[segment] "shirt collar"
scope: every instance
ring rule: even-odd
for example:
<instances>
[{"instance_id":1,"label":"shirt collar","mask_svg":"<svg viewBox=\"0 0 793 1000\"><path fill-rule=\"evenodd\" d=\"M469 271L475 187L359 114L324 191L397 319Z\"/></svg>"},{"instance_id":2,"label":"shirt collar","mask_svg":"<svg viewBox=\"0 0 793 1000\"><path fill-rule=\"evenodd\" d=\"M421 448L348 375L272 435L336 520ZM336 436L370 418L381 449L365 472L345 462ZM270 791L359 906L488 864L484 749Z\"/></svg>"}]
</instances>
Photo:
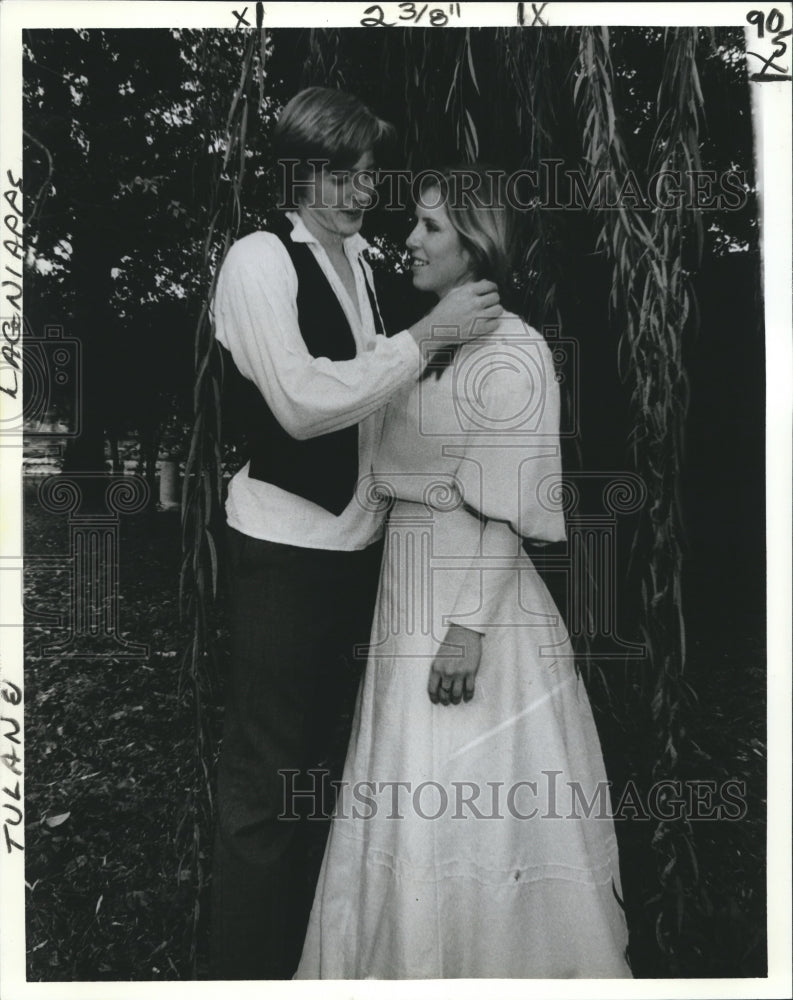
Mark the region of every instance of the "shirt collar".
<instances>
[{"instance_id":1,"label":"shirt collar","mask_svg":"<svg viewBox=\"0 0 793 1000\"><path fill-rule=\"evenodd\" d=\"M298 212L294 211L286 211L286 216L292 224L293 228L290 235L291 240L296 243L309 243L320 244L315 236L309 231ZM346 250L356 255L370 248L370 244L358 233L343 238L343 244Z\"/></svg>"}]
</instances>

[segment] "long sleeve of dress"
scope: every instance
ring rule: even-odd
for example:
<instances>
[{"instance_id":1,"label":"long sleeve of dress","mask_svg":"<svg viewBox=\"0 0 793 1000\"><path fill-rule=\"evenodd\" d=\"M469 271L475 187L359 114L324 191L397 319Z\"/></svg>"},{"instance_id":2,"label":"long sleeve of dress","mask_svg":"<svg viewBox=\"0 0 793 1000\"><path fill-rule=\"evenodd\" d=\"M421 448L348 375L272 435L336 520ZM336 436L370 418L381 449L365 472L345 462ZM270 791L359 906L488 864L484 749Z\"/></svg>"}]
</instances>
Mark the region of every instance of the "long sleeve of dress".
<instances>
[{"instance_id":1,"label":"long sleeve of dress","mask_svg":"<svg viewBox=\"0 0 793 1000\"><path fill-rule=\"evenodd\" d=\"M287 252L276 235L259 232L241 239L230 249L220 272L214 303L214 316L218 341L229 349L240 372L257 386L284 429L296 439L306 439L354 425L384 405L395 390L417 378L421 367L419 350L407 330L390 338L378 336L371 350L361 350L353 360L337 362L311 356L300 333L296 306L297 278Z\"/></svg>"},{"instance_id":2,"label":"long sleeve of dress","mask_svg":"<svg viewBox=\"0 0 793 1000\"><path fill-rule=\"evenodd\" d=\"M541 336L533 331L531 341L493 342L489 356L483 350L469 372L458 373L458 383L473 390L466 394L470 427L466 442L461 446L456 474L467 508L480 516L483 524L479 551L472 559L449 621L485 633L500 591L514 583L514 574L519 572L518 563L494 568L493 554L498 553L504 563L505 530L512 531L516 560L522 555L520 547L523 539L552 542L565 539L564 517L558 503L561 480L561 460L558 436L559 418L559 393L550 352ZM478 373L481 392L476 391Z\"/></svg>"}]
</instances>

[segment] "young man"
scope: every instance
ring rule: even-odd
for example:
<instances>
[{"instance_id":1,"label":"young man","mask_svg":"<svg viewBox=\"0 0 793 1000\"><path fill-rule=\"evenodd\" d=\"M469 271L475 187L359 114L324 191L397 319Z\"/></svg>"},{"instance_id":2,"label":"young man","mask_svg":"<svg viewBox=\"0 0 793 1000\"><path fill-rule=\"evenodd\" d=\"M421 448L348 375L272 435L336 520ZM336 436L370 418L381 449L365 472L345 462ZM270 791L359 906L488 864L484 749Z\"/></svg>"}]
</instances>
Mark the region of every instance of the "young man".
<instances>
[{"instance_id":1,"label":"young man","mask_svg":"<svg viewBox=\"0 0 793 1000\"><path fill-rule=\"evenodd\" d=\"M254 391L249 420L250 460L231 482L227 504L232 651L218 783L212 910L212 974L219 979L290 979L297 965L326 832L318 780L308 772L327 763L334 734L350 704L351 687L341 666L368 640L380 562L383 515L356 499L357 479L369 473L385 404L393 393L419 377L424 361L418 344L432 339L434 329L457 328L463 340L486 331L501 313L495 286L486 281L457 290L419 323L386 338L359 230L371 200L360 174L374 168L376 153L393 131L350 94L313 87L300 93L285 107L274 133L275 153L292 185L297 207L279 233L256 232L240 240L230 249L219 276L214 305L217 338ZM291 819L299 798L289 794L314 787L318 793L301 822Z\"/></svg>"}]
</instances>

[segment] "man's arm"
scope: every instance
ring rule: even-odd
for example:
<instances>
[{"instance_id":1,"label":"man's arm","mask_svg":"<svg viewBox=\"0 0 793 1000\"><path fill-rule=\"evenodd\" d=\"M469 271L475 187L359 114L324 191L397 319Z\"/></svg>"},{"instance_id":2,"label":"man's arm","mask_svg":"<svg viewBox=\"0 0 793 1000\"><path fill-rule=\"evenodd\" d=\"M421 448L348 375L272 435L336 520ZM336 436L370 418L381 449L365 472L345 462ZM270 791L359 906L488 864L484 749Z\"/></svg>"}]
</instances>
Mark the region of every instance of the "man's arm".
<instances>
[{"instance_id":1,"label":"man's arm","mask_svg":"<svg viewBox=\"0 0 793 1000\"><path fill-rule=\"evenodd\" d=\"M298 439L306 439L354 425L384 405L398 389L417 378L423 365L415 339L406 331L389 338L378 337L373 348L346 362L312 357L300 333L296 306L297 278L288 255L278 238L270 234L253 234L236 243L228 253L219 277L214 303L217 338L230 352L241 373L256 385L286 432Z\"/></svg>"}]
</instances>

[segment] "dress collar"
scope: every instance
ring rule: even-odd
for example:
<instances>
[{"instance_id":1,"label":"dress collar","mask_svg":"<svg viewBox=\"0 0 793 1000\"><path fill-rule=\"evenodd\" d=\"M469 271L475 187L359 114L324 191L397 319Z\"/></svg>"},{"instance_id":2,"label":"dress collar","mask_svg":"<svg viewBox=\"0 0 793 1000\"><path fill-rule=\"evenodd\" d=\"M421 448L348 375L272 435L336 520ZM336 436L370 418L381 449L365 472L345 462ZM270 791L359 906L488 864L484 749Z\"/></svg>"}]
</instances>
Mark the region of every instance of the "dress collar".
<instances>
[{"instance_id":1,"label":"dress collar","mask_svg":"<svg viewBox=\"0 0 793 1000\"><path fill-rule=\"evenodd\" d=\"M296 243L313 243L319 245L319 242L306 226L298 212L294 211L286 211L286 216L292 224L293 228L290 234L291 240ZM370 248L370 244L358 233L343 238L343 247L349 252L356 255Z\"/></svg>"}]
</instances>

